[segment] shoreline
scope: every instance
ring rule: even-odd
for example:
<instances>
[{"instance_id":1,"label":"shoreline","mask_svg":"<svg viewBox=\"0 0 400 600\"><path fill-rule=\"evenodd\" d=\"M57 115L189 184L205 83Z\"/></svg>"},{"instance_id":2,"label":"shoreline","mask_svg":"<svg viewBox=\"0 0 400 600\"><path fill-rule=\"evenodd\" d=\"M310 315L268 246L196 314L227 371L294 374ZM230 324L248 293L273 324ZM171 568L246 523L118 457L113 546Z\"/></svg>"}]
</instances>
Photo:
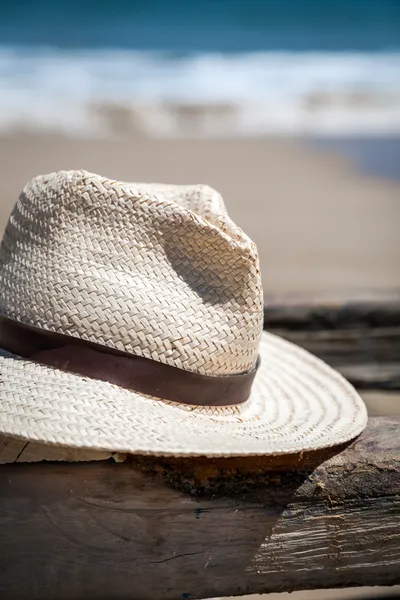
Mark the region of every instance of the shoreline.
<instances>
[{"instance_id":1,"label":"shoreline","mask_svg":"<svg viewBox=\"0 0 400 600\"><path fill-rule=\"evenodd\" d=\"M355 169L365 175L377 177L389 180L400 181L400 136L396 134L391 136L384 135L366 136L313 136L304 138L303 142L307 145L317 148L328 154L342 156L348 159Z\"/></svg>"}]
</instances>

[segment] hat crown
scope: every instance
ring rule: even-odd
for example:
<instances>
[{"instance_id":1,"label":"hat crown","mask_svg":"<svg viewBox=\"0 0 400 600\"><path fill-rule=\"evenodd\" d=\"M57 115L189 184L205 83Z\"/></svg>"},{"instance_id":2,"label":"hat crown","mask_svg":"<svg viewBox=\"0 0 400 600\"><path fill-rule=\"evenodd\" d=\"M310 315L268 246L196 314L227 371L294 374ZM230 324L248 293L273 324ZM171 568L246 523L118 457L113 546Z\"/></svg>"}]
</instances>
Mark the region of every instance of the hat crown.
<instances>
[{"instance_id":1,"label":"hat crown","mask_svg":"<svg viewBox=\"0 0 400 600\"><path fill-rule=\"evenodd\" d=\"M253 242L229 219L221 196L209 186L182 186L120 183L83 171L63 171L34 178L26 185L9 219L0 250L0 313L28 325L86 340L194 372L210 375L225 375L249 371L256 361L263 320L263 298L257 250Z\"/></svg>"}]
</instances>

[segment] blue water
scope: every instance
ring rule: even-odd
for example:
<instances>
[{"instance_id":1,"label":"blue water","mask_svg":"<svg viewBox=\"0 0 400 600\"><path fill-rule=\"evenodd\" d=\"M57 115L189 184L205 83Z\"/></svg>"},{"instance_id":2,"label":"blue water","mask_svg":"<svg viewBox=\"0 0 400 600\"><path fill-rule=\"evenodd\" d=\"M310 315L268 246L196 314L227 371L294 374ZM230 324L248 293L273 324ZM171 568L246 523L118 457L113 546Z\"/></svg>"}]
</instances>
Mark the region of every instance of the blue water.
<instances>
[{"instance_id":1,"label":"blue water","mask_svg":"<svg viewBox=\"0 0 400 600\"><path fill-rule=\"evenodd\" d=\"M319 51L367 51L398 50L400 46L400 0L111 0L2 0L0 6L0 44L16 45L54 46L64 48L125 48L147 50L165 50L173 52L202 52L206 51L243 52L266 50Z\"/></svg>"},{"instance_id":2,"label":"blue water","mask_svg":"<svg viewBox=\"0 0 400 600\"><path fill-rule=\"evenodd\" d=\"M324 139L312 140L312 144L317 147L342 156L346 156L358 170L368 174L396 180L400 180L400 137L382 138L378 136L371 138L366 137L362 138L353 137L355 138L342 137L335 139Z\"/></svg>"},{"instance_id":3,"label":"blue water","mask_svg":"<svg viewBox=\"0 0 400 600\"><path fill-rule=\"evenodd\" d=\"M0 0L0 131L26 130L53 131L75 136L112 136L137 131L154 136L221 136L286 134L305 135L400 135L400 0L113 0Z\"/></svg>"}]
</instances>

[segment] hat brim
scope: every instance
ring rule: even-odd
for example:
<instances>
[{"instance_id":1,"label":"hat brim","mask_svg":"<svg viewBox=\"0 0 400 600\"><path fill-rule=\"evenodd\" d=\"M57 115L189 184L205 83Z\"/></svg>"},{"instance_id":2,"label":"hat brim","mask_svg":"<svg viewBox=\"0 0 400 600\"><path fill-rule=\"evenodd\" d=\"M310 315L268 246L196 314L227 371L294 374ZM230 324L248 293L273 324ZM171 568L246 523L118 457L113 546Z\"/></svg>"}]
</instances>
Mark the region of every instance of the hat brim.
<instances>
[{"instance_id":1,"label":"hat brim","mask_svg":"<svg viewBox=\"0 0 400 600\"><path fill-rule=\"evenodd\" d=\"M201 407L176 403L148 397L112 384L65 372L5 353L0 356L0 433L28 441L74 448L149 455L218 457L256 455L274 455L322 449L344 443L358 436L367 424L366 407L354 388L338 373L320 360L302 349L274 335L263 332L260 347L261 364L253 385L251 396L247 402L239 407Z\"/></svg>"}]
</instances>

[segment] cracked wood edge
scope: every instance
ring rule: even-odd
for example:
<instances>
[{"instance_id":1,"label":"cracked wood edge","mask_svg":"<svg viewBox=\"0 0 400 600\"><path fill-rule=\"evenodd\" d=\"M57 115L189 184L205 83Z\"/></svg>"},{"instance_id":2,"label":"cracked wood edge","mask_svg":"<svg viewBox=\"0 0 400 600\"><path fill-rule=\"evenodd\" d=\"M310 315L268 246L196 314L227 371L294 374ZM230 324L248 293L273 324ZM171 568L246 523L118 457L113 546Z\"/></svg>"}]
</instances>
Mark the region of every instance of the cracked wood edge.
<instances>
[{"instance_id":1,"label":"cracked wood edge","mask_svg":"<svg viewBox=\"0 0 400 600\"><path fill-rule=\"evenodd\" d=\"M165 459L135 459L131 464L23 464L5 465L0 468L0 548L4 548L0 573L0 595L11 600L29 597L33 599L116 600L191 599L288 590L359 585L392 585L400 582L400 422L399 418L372 418L366 432L345 449L330 456L294 457L274 463L269 460L229 459L188 461Z\"/></svg>"}]
</instances>

